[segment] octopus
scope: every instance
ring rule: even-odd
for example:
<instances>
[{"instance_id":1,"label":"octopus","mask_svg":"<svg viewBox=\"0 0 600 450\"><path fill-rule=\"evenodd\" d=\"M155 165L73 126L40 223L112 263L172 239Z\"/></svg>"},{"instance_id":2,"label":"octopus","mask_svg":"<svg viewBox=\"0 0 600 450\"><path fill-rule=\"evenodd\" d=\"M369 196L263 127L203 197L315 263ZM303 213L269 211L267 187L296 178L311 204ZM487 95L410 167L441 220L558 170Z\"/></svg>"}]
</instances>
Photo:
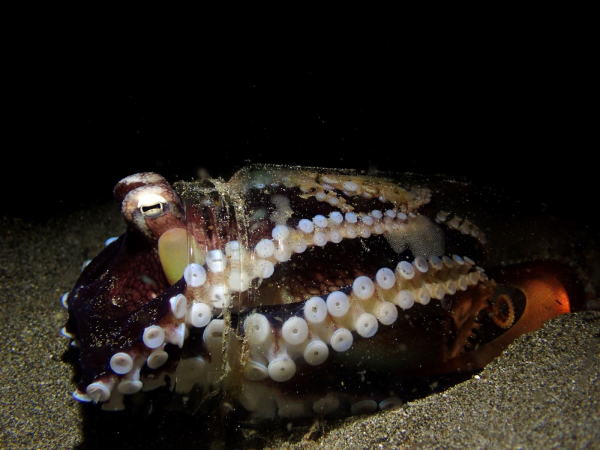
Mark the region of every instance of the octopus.
<instances>
[{"instance_id":1,"label":"octopus","mask_svg":"<svg viewBox=\"0 0 600 450\"><path fill-rule=\"evenodd\" d=\"M443 200L445 194L417 178L367 175L352 171L296 167L253 165L239 171L227 182L216 178L170 184L157 173L139 173L123 179L113 189L128 228L121 237L108 240L104 251L86 264L73 289L61 298L70 315L62 332L79 351L80 380L72 397L81 402L101 403L102 409L116 411L147 400L207 414L215 413L255 422L271 419L293 419L318 415L337 417L385 410L468 377L492 361L518 336L536 329L554 317L583 307L587 295L575 269L550 261L521 261L484 269L490 253L486 230L458 214L436 208L436 196Z\"/></svg>"}]
</instances>

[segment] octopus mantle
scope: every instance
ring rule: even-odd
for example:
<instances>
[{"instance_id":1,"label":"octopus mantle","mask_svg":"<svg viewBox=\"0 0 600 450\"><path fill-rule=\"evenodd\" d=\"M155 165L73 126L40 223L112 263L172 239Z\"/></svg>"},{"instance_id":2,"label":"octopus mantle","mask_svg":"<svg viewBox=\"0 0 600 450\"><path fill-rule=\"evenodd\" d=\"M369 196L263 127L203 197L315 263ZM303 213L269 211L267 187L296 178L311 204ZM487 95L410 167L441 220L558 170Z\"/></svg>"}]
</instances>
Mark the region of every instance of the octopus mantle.
<instances>
[{"instance_id":1,"label":"octopus mantle","mask_svg":"<svg viewBox=\"0 0 600 450\"><path fill-rule=\"evenodd\" d=\"M253 166L239 171L230 181L208 180L175 183L175 191L160 174L140 173L121 180L114 189L128 227L124 235L108 244L84 269L73 290L62 298L71 318L62 332L80 349L81 380L73 396L83 402L102 402L102 409L122 410L131 398L160 388L193 410L222 410L252 419L364 413L392 407L452 380L454 375L480 369L502 351L514 338L571 309L566 275L551 263L534 263L516 268L504 268L488 278L482 266L487 254L487 239L480 227L458 216L431 208L432 191L422 185L405 188L392 179L324 169Z\"/></svg>"}]
</instances>

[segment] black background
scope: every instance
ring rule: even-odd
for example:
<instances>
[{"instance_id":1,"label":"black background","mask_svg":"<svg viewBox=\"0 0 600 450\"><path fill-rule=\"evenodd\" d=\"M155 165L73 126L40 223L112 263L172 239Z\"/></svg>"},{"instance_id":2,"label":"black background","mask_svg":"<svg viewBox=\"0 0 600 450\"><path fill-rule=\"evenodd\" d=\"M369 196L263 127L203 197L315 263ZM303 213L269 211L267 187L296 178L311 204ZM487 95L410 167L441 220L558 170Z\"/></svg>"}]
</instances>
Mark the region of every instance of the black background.
<instances>
[{"instance_id":1,"label":"black background","mask_svg":"<svg viewBox=\"0 0 600 450\"><path fill-rule=\"evenodd\" d=\"M598 177L597 102L592 95L597 83L594 71L598 48L588 49L592 33L580 19L585 13L543 10L487 11L424 11L419 14L373 8L305 6L294 10L223 7L219 12L194 12L165 3L148 1L125 10L123 4L48 4L46 12L29 2L19 16L5 13L5 38L0 56L4 112L1 163L2 215L36 222L111 200L113 186L124 176L143 171L159 171L170 181L193 178L202 167L212 175L227 178L248 162L355 168L467 177L476 185L487 186L579 220L584 226L598 228ZM105 448L116 443L147 448L149 444L173 444L188 437L180 431L190 422L162 423L162 437L146 431L157 423L142 416L111 429L117 419L95 413L85 419L86 447ZM188 428L203 439L205 434L201 425Z\"/></svg>"},{"instance_id":2,"label":"black background","mask_svg":"<svg viewBox=\"0 0 600 450\"><path fill-rule=\"evenodd\" d=\"M242 20L247 12L225 7L215 32L206 32L212 18L207 16L181 34L165 30L166 19L149 22L130 14L116 32L111 22L89 31L87 20L76 20L77 28L53 27L21 33L4 62L10 81L5 84L7 121L3 168L4 214L45 217L110 199L115 182L127 175L143 171L158 171L170 181L193 178L202 167L212 176L227 177L249 162L305 165L466 176L477 184L490 186L586 217L595 214L596 164L590 159L597 150L597 140L590 140L594 123L590 94L591 60L579 43L586 41L586 29L572 30L539 20L533 28L530 21L490 24L485 16L476 21L448 22L443 29L426 21L413 28L410 17L384 25L385 11L373 21L370 10L349 9L323 12L318 25L303 16L303 29L286 29L287 22L278 21L276 29L247 19L244 29L228 22L230 16ZM161 4L152 3L147 8L161 16Z\"/></svg>"}]
</instances>

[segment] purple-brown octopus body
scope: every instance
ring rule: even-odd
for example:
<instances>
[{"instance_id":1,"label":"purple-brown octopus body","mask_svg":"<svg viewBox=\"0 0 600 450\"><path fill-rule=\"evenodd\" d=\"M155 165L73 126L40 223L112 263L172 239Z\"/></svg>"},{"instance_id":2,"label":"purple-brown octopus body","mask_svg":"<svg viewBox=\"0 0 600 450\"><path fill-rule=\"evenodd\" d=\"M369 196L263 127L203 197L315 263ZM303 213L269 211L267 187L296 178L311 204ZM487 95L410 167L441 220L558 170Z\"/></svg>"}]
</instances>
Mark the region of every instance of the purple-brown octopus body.
<instances>
[{"instance_id":1,"label":"purple-brown octopus body","mask_svg":"<svg viewBox=\"0 0 600 450\"><path fill-rule=\"evenodd\" d=\"M487 244L485 233L469 220L431 208L432 191L425 187L404 188L393 179L325 169L252 166L237 173L229 182L213 180L175 184L176 193L161 175L141 172L121 180L115 189L128 230L87 265L72 291L63 297L71 318L62 333L73 338L80 350L81 380L73 396L80 401L103 402L103 409L122 410L131 398L156 389L168 390L197 409L217 404L250 419L356 414L394 407L454 373L471 373L491 361L515 338L542 325L544 321L571 310L570 293L559 267L548 262L484 272Z\"/></svg>"}]
</instances>

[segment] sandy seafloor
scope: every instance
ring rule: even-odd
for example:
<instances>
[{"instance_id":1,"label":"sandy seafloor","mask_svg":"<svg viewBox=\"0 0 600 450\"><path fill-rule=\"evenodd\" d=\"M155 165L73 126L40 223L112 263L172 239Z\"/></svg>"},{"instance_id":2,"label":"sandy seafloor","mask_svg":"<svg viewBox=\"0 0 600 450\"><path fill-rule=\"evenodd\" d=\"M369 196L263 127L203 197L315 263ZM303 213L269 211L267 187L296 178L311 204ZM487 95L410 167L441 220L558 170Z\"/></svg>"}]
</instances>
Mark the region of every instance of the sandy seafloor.
<instances>
[{"instance_id":1,"label":"sandy seafloor","mask_svg":"<svg viewBox=\"0 0 600 450\"><path fill-rule=\"evenodd\" d=\"M588 312L559 317L537 331L519 339L477 377L444 392L404 405L402 409L337 421L320 421L310 428L286 424L272 425L258 429L240 428L224 420L217 426L201 417L156 411L149 415L133 415L129 412L109 413L90 405L82 406L71 398L75 386L73 366L69 363L68 340L59 334L68 314L59 301L62 294L73 286L83 261L94 256L102 247L106 238L120 233L124 228L113 202L60 217L34 221L3 219L0 252L1 264L0 293L2 342L0 349L0 448L97 449L137 448L141 449L230 448L443 448L531 449L548 448L587 449L600 448L600 313Z\"/></svg>"}]
</instances>

